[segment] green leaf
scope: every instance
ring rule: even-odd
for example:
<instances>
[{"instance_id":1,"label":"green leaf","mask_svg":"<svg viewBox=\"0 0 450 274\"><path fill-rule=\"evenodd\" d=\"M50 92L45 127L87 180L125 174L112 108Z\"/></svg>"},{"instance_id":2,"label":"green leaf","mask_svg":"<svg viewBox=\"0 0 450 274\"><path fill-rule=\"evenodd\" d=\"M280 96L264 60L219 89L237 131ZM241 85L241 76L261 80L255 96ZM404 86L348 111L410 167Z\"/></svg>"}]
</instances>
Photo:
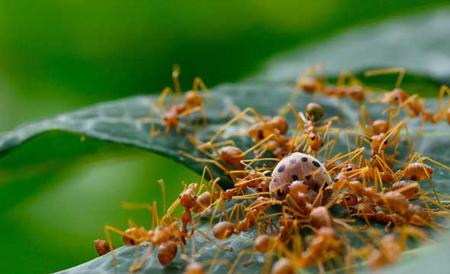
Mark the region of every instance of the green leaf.
<instances>
[{"instance_id":1,"label":"green leaf","mask_svg":"<svg viewBox=\"0 0 450 274\"><path fill-rule=\"evenodd\" d=\"M159 114L159 110L155 105L155 97L140 96L102 104L27 125L0 136L0 152L2 156L0 173L6 173L37 166L35 160L18 163L14 161L14 151L17 147L35 137L46 135L55 134L57 139L64 138L64 132L98 140L137 147L155 152L173 158L200 173L204 165L179 155L180 150L191 152L195 148L185 136L194 134L205 142L234 115L236 107L240 109L252 107L262 114L273 115L292 98L295 77L309 66L323 61L327 63L331 77L336 77L339 70L345 68L360 72L369 67L380 66L404 66L418 73L406 79L405 86L416 92L418 87L426 94L437 91L440 83L449 83L450 59L450 36L445 26L449 25L450 9L396 20L376 26L345 34L303 50L299 53L275 61L268 69L258 76L238 84L225 85L217 87L206 96L206 114L207 124L203 123L201 115L196 114L183 120L178 133L173 130L166 134L162 133L156 137L150 137L150 120L160 131L164 131L164 125L158 117L148 113ZM121 247L115 253L119 264L112 264L112 255L106 255L68 271L84 273L97 272L111 272L117 267L118 272L127 272L133 262L144 256L147 247ZM307 102L318 100L327 111L326 116L339 116L342 127L356 127L358 105L352 101L301 94L294 103L298 109L303 109ZM449 162L448 149L443 154L441 147L448 147L449 127L442 123L436 126L427 126L424 137L419 145L420 152L444 162ZM219 256L233 262L242 249L251 249L255 231L245 234L231 237L222 244L233 247L233 251L223 251ZM157 262L154 253L145 263L144 270L154 273L160 272L179 273L184 267L185 263L179 258L168 267L164 268ZM199 261L211 261L217 247L209 243L203 238L197 235L195 239ZM232 135L241 148L249 147L251 143L247 138L234 135L244 128L235 125L224 132L223 139ZM449 172L437 172L435 179L438 190L448 194L449 190L445 183ZM245 269L239 264L240 271L260 271L263 258L257 257L256 262ZM379 80L370 79L376 84L391 88L392 84L386 86L386 78ZM368 109L376 117L380 115L379 108ZM416 122L408 124L413 132L419 128ZM227 267L223 265L213 271L226 272ZM430 99L426 101L429 106L435 105L437 101ZM90 148L81 150L80 155L91 152ZM38 158L43 161L50 161L45 154ZM205 223L198 226L209 234ZM216 175L223 176L216 168Z\"/></svg>"},{"instance_id":2,"label":"green leaf","mask_svg":"<svg viewBox=\"0 0 450 274\"><path fill-rule=\"evenodd\" d=\"M449 8L412 16L397 18L375 25L361 28L334 36L327 41L323 41L284 55L270 62L265 70L255 78L269 81L284 82L293 81L298 75L298 71L304 71L309 67L316 64L325 64L330 75L336 75L342 70L358 71L362 68L375 68L404 67L409 71L429 76L430 78L446 84L450 84L450 29L446 26L450 25Z\"/></svg>"}]
</instances>

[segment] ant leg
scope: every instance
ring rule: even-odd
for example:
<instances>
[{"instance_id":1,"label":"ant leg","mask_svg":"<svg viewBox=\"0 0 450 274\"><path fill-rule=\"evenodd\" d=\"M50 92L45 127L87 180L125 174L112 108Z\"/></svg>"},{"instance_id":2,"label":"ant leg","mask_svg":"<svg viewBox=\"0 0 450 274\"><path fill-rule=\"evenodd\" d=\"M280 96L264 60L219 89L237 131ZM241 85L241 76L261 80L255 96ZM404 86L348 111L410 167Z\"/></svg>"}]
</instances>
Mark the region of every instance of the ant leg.
<instances>
[{"instance_id":1,"label":"ant leg","mask_svg":"<svg viewBox=\"0 0 450 274\"><path fill-rule=\"evenodd\" d=\"M166 195L165 184L163 179L159 179L161 180L158 180L158 183L161 189L162 198L163 202L163 212L166 212L167 207L166 206Z\"/></svg>"},{"instance_id":2,"label":"ant leg","mask_svg":"<svg viewBox=\"0 0 450 274\"><path fill-rule=\"evenodd\" d=\"M285 114L289 111L291 111L295 118L297 122L298 123L302 122L301 116L300 118L298 111L294 108L296 107L291 103L289 103L285 106L284 106L280 112L283 115L287 115Z\"/></svg>"},{"instance_id":3,"label":"ant leg","mask_svg":"<svg viewBox=\"0 0 450 274\"><path fill-rule=\"evenodd\" d=\"M193 113L201 111L201 108L199 107L196 107L192 108L183 112L183 113L178 116L180 117L184 117L189 115Z\"/></svg>"},{"instance_id":4,"label":"ant leg","mask_svg":"<svg viewBox=\"0 0 450 274\"><path fill-rule=\"evenodd\" d=\"M423 156L419 158L415 161L420 162L429 161L447 170L448 171L450 171L450 167L431 158L426 156ZM426 170L425 171L426 173Z\"/></svg>"},{"instance_id":5,"label":"ant leg","mask_svg":"<svg viewBox=\"0 0 450 274\"><path fill-rule=\"evenodd\" d=\"M193 82L193 86L192 90L195 92L197 92L199 89L200 87L203 92L207 92L208 90L207 86L206 85L202 79L203 78L197 77L196 76Z\"/></svg>"},{"instance_id":6,"label":"ant leg","mask_svg":"<svg viewBox=\"0 0 450 274\"><path fill-rule=\"evenodd\" d=\"M170 100L172 104L174 104L173 99L170 95L174 92L173 91L170 87L165 87L158 98L156 102L157 107L161 110L164 108L165 104L165 98L169 96L169 100Z\"/></svg>"},{"instance_id":7,"label":"ant leg","mask_svg":"<svg viewBox=\"0 0 450 274\"><path fill-rule=\"evenodd\" d=\"M234 204L231 209L229 214L229 218L230 220L233 219L233 215L235 215L236 219L236 225L239 221L239 208L240 208L244 207L244 211L245 209L246 208L243 205L239 204Z\"/></svg>"},{"instance_id":8,"label":"ant leg","mask_svg":"<svg viewBox=\"0 0 450 274\"><path fill-rule=\"evenodd\" d=\"M450 95L450 90L448 86L444 85L440 88L438 99L437 114L441 113L442 109L442 105L444 98L445 94L446 94Z\"/></svg>"},{"instance_id":9,"label":"ant leg","mask_svg":"<svg viewBox=\"0 0 450 274\"><path fill-rule=\"evenodd\" d=\"M194 231L201 235L204 238L208 241L210 242L219 248L218 251L224 249L224 250L228 250L229 249L222 244L218 243L211 238L205 233L193 225L192 228L193 233Z\"/></svg>"},{"instance_id":10,"label":"ant leg","mask_svg":"<svg viewBox=\"0 0 450 274\"><path fill-rule=\"evenodd\" d=\"M182 92L181 87L179 80L180 70L180 66L177 64L176 63L173 67L172 72L172 77L175 90L177 95L180 96L181 96Z\"/></svg>"},{"instance_id":11,"label":"ant leg","mask_svg":"<svg viewBox=\"0 0 450 274\"><path fill-rule=\"evenodd\" d=\"M400 131L402 127L406 127L406 122L403 120L402 120L393 128L389 130L384 138L383 137L382 143L387 143L389 138L393 135L394 135L393 139L396 139L398 134L400 134ZM383 146L379 146L378 150L378 154L381 154L383 149Z\"/></svg>"},{"instance_id":12,"label":"ant leg","mask_svg":"<svg viewBox=\"0 0 450 274\"><path fill-rule=\"evenodd\" d=\"M153 228L155 223L157 222L155 221L156 215L155 217L153 213L154 213L153 209L154 205L152 203L151 205L147 203L136 203L122 202L121 205L122 208L127 210L131 210L144 209L148 211L151 216L150 220L150 224L151 228Z\"/></svg>"},{"instance_id":13,"label":"ant leg","mask_svg":"<svg viewBox=\"0 0 450 274\"><path fill-rule=\"evenodd\" d=\"M423 240L428 238L425 232L418 228L411 226L402 226L399 230L399 237L398 241L402 250L408 249L407 248L407 243L408 237L419 238L417 239Z\"/></svg>"},{"instance_id":14,"label":"ant leg","mask_svg":"<svg viewBox=\"0 0 450 274\"><path fill-rule=\"evenodd\" d=\"M214 208L210 217L209 223L208 226L208 230L211 230L212 225L214 220L216 217L217 212L219 207L219 204L222 199L221 197L220 199L215 202L211 205L211 207L215 207Z\"/></svg>"},{"instance_id":15,"label":"ant leg","mask_svg":"<svg viewBox=\"0 0 450 274\"><path fill-rule=\"evenodd\" d=\"M215 147L220 147L229 145L237 147L237 146L234 140L224 140L226 141L219 142L214 144Z\"/></svg>"},{"instance_id":16,"label":"ant leg","mask_svg":"<svg viewBox=\"0 0 450 274\"><path fill-rule=\"evenodd\" d=\"M112 242L112 238L110 232L113 232L120 235L120 236L124 236L125 234L123 231L114 227L109 225L105 225L104 228L104 233L107 243L108 241L109 249L111 250L112 254L112 262L114 266L117 266L118 263L117 258L115 254ZM134 241L136 241L136 240L132 235L126 235Z\"/></svg>"},{"instance_id":17,"label":"ant leg","mask_svg":"<svg viewBox=\"0 0 450 274\"><path fill-rule=\"evenodd\" d=\"M229 170L219 163L218 161L209 159L203 159L195 156L183 151L179 151L179 154L192 160L201 163L209 163L214 165L221 169L224 173L228 174Z\"/></svg>"},{"instance_id":18,"label":"ant leg","mask_svg":"<svg viewBox=\"0 0 450 274\"><path fill-rule=\"evenodd\" d=\"M255 117L262 118L260 114L256 112L256 110L252 108L247 108L245 109L239 113L233 118L223 126L219 128L216 132L210 139L207 143L213 143L226 129L237 121L244 117L248 114L246 113L251 113L255 115Z\"/></svg>"},{"instance_id":19,"label":"ant leg","mask_svg":"<svg viewBox=\"0 0 450 274\"><path fill-rule=\"evenodd\" d=\"M203 186L204 182L204 178L205 178L207 171L210 178L210 180L213 180L213 177L211 171L208 166L205 165L203 169L201 179L199 185L202 186ZM200 189L199 190L200 192Z\"/></svg>"},{"instance_id":20,"label":"ant leg","mask_svg":"<svg viewBox=\"0 0 450 274\"><path fill-rule=\"evenodd\" d=\"M391 168L387 165L386 161L377 154L376 156L375 154L375 160L379 163L382 168L383 166L383 171L389 171L390 174L394 174L394 173Z\"/></svg>"},{"instance_id":21,"label":"ant leg","mask_svg":"<svg viewBox=\"0 0 450 274\"><path fill-rule=\"evenodd\" d=\"M361 83L354 74L349 71L345 70L344 70L340 72L340 73L336 83L337 86L341 86L346 85L346 81L349 81L349 84L352 85L361 85Z\"/></svg>"},{"instance_id":22,"label":"ant leg","mask_svg":"<svg viewBox=\"0 0 450 274\"><path fill-rule=\"evenodd\" d=\"M364 73L365 77L369 77L381 75L398 74L398 77L396 81L395 88L399 88L405 75L405 69L403 68L392 68L390 69L380 69L367 71Z\"/></svg>"},{"instance_id":23,"label":"ant leg","mask_svg":"<svg viewBox=\"0 0 450 274\"><path fill-rule=\"evenodd\" d=\"M324 143L327 139L328 135L332 122L333 121L329 121L325 126L325 128L322 133L322 146L318 152L316 153L319 154L323 151L325 151L323 145L323 141Z\"/></svg>"},{"instance_id":24,"label":"ant leg","mask_svg":"<svg viewBox=\"0 0 450 274\"><path fill-rule=\"evenodd\" d=\"M271 134L265 138L264 139L260 141L256 144L245 151L240 155L241 157L244 156L253 151L267 142L274 137L274 134Z\"/></svg>"},{"instance_id":25,"label":"ant leg","mask_svg":"<svg viewBox=\"0 0 450 274\"><path fill-rule=\"evenodd\" d=\"M360 108L360 116L361 118L360 122L361 128L362 128L365 135L373 135L373 132L370 126L373 122L368 111L367 110L363 104Z\"/></svg>"},{"instance_id":26,"label":"ant leg","mask_svg":"<svg viewBox=\"0 0 450 274\"><path fill-rule=\"evenodd\" d=\"M147 250L143 258L140 259L132 264L129 269L130 273L135 273L139 271L146 262L148 258L152 255L153 249L151 245L149 245Z\"/></svg>"},{"instance_id":27,"label":"ant leg","mask_svg":"<svg viewBox=\"0 0 450 274\"><path fill-rule=\"evenodd\" d=\"M428 197L428 195L424 194L422 196L421 194L421 199L423 199L424 203L426 203L427 207L426 205L427 209L429 207L428 202L438 207L446 212L450 210L445 206L441 204L438 200ZM430 194L431 196L431 193Z\"/></svg>"},{"instance_id":28,"label":"ant leg","mask_svg":"<svg viewBox=\"0 0 450 274\"><path fill-rule=\"evenodd\" d=\"M218 158L208 151L208 149L211 149L213 153L214 153L217 155L219 154L215 144L210 143L206 143L199 145L197 144L201 142L193 136L188 136L188 139L193 146L200 152L204 154L211 159L216 159Z\"/></svg>"},{"instance_id":29,"label":"ant leg","mask_svg":"<svg viewBox=\"0 0 450 274\"><path fill-rule=\"evenodd\" d=\"M347 72L346 70L342 70L339 74L339 75L336 82L336 86L343 86L345 84L348 74L347 76Z\"/></svg>"},{"instance_id":30,"label":"ant leg","mask_svg":"<svg viewBox=\"0 0 450 274\"><path fill-rule=\"evenodd\" d=\"M238 264L242 258L244 256L248 254L254 255L252 254L256 251L250 250L241 250L237 256L234 260L234 262L231 267L229 271L228 270L228 274L236 273L235 270L238 265Z\"/></svg>"},{"instance_id":31,"label":"ant leg","mask_svg":"<svg viewBox=\"0 0 450 274\"><path fill-rule=\"evenodd\" d=\"M206 85L203 80L199 77L195 77L193 83L192 91L196 93L200 90L199 89L200 87L203 94L204 96L208 90L207 86ZM207 123L206 113L204 105L204 102L203 102L200 108L202 109L200 110L205 124ZM205 97L203 96L202 96L203 98Z\"/></svg>"},{"instance_id":32,"label":"ant leg","mask_svg":"<svg viewBox=\"0 0 450 274\"><path fill-rule=\"evenodd\" d=\"M177 198L169 207L165 213L165 214L161 219L162 222L164 222L168 219L172 217L172 214L180 203L180 198ZM154 218L152 214L152 223L153 225L155 221L153 220ZM152 209L153 211L153 206Z\"/></svg>"},{"instance_id":33,"label":"ant leg","mask_svg":"<svg viewBox=\"0 0 450 274\"><path fill-rule=\"evenodd\" d=\"M158 226L160 222L157 206L157 202L155 201L153 201L152 206L152 227L154 227Z\"/></svg>"},{"instance_id":34,"label":"ant leg","mask_svg":"<svg viewBox=\"0 0 450 274\"><path fill-rule=\"evenodd\" d=\"M155 116L152 110L150 108L149 110L150 122L150 134L149 134L151 138L157 137L160 133L160 131L156 129L155 128L155 120L154 118Z\"/></svg>"}]
</instances>

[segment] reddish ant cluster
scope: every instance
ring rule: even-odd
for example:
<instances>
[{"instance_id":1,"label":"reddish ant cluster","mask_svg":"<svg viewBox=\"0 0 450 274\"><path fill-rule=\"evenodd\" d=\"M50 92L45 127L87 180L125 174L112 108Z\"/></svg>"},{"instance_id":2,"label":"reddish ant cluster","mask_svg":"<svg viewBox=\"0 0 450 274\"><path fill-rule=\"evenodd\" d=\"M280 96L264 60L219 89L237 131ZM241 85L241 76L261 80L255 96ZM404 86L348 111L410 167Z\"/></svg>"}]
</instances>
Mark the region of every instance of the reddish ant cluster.
<instances>
[{"instance_id":1,"label":"reddish ant cluster","mask_svg":"<svg viewBox=\"0 0 450 274\"><path fill-rule=\"evenodd\" d=\"M447 166L428 157L421 157L410 148L409 155L401 155L398 149L401 142L411 143L405 133L408 119L422 115L423 121L437 123L446 115L449 121L449 101L433 115L429 114L420 98L395 90L382 94L377 104L397 104L397 109L388 109L388 118L373 120L361 105L361 123L354 129L341 129L333 124L339 117L326 117L326 109L316 102L309 103L303 111L298 111L292 103L280 110L279 116L267 117L250 108L243 110L206 140L191 140L197 150L196 155L181 151L182 155L205 165L201 183L187 185L162 219L157 218L151 230L133 225L124 232L109 226L106 230L121 233L124 245L150 244L150 248L157 248L157 258L162 265L170 264L180 253L187 262L185 274L202 274L218 264L227 264L231 273L252 263L255 255L264 256L273 274L295 273L298 268L317 268L322 272L339 262L346 270L351 270L357 262L366 260L371 270L395 262L407 247L407 238L425 239L427 228L438 229L436 218L448 214L448 196L424 189L424 183L430 183L436 168L450 170ZM196 234L218 246L219 251L228 252L222 241L252 230L257 232L253 248L233 252L239 253L233 261L196 261L194 252L188 255L187 247ZM334 87L308 73L300 78L297 86L308 93L319 92L327 96L348 97L365 104L367 88L351 74L343 73ZM337 137L343 131L354 137L355 148L343 153L332 153ZM252 146L244 148L230 136L222 138L223 133L232 126L241 128ZM233 187L224 190L219 186L220 178L215 178L210 171L211 164L220 169L233 183ZM96 249L100 255L113 251L111 241L96 240ZM204 105L202 100L187 99L189 92L184 103L173 107L191 109ZM400 119L399 112L403 108L416 115ZM353 247L349 237L361 239L362 244ZM443 87L440 92L439 107L448 88ZM181 217L173 213L176 207L182 207ZM140 260L131 270L137 270L143 264ZM385 73L382 71L371 71L370 76ZM207 182L203 181L207 173L211 179ZM384 224L381 231L375 224ZM272 264L273 256L279 258ZM151 207L155 217L157 211ZM201 96L194 92L192 96Z\"/></svg>"}]
</instances>

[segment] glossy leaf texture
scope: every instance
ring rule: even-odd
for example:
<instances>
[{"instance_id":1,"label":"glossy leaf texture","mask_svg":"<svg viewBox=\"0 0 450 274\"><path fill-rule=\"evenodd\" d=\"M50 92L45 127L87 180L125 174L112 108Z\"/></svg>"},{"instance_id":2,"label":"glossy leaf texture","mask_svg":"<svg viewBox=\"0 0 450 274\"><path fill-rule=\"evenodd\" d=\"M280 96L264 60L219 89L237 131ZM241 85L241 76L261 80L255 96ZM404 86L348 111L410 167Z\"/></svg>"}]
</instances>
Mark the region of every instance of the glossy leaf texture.
<instances>
[{"instance_id":1,"label":"glossy leaf texture","mask_svg":"<svg viewBox=\"0 0 450 274\"><path fill-rule=\"evenodd\" d=\"M326 69L331 76L337 75L341 70L357 71L363 68L378 68L401 67L405 68L410 72L414 72L425 75L442 83L450 84L450 31L448 27L450 23L450 9L442 9L412 16L396 18L377 24L363 27L334 36L325 41L320 41L309 46L280 56L269 62L265 70L255 78L262 80L285 82L295 80L299 71L304 71L312 65L321 64L326 65Z\"/></svg>"}]
</instances>

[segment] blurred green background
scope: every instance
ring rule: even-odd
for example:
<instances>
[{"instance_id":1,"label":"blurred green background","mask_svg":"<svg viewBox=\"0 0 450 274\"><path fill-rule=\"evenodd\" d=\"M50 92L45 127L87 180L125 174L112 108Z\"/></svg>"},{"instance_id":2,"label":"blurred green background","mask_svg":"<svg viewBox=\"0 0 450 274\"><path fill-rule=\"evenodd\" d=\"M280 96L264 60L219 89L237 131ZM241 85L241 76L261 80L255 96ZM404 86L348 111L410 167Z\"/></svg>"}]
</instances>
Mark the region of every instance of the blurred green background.
<instances>
[{"instance_id":1,"label":"blurred green background","mask_svg":"<svg viewBox=\"0 0 450 274\"><path fill-rule=\"evenodd\" d=\"M176 63L182 66L182 86L189 89L193 77L200 75L210 87L223 82L237 81L253 74L272 56L300 45L319 40L338 32L394 16L422 11L444 5L449 1L404 0L398 1L321 0L317 1L137 1L104 1L58 0L8 1L0 0L0 131L7 130L27 121L38 119L98 102L136 94L155 93L171 83L171 66ZM78 136L65 136L66 140L60 144L49 137L39 138L16 150L0 161L0 238L1 248L0 273L43 273L60 270L83 262L96 256L92 243L93 238L103 237L102 230L105 223L124 228L129 217L144 225L148 225L150 216L146 211L130 211L121 209L121 202L161 202L161 194L156 180L163 178L170 189L168 200L172 200L182 186L181 181L194 182L199 176L170 160L138 150L89 140L81 144ZM27 161L35 163L33 169L21 170L21 163ZM38 156L43 153L53 156L53 161L41 162ZM73 157L84 152L96 152L81 158ZM2 170L2 164L16 167Z\"/></svg>"}]
</instances>

